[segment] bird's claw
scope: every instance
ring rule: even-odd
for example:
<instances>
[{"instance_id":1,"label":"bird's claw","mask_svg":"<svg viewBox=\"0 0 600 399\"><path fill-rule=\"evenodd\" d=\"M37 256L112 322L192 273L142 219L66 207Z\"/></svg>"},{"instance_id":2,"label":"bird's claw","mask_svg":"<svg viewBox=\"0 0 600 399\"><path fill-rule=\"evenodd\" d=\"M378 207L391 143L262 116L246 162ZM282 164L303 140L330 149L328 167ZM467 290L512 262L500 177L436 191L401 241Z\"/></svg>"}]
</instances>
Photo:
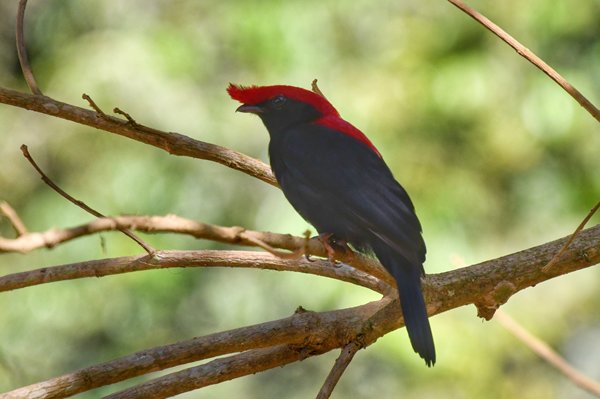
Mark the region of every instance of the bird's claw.
<instances>
[{"instance_id":1,"label":"bird's claw","mask_svg":"<svg viewBox=\"0 0 600 399\"><path fill-rule=\"evenodd\" d=\"M330 262L335 264L335 250L332 245L330 241L334 234L330 233L322 233L317 236L317 238L325 248L327 254L327 258Z\"/></svg>"}]
</instances>

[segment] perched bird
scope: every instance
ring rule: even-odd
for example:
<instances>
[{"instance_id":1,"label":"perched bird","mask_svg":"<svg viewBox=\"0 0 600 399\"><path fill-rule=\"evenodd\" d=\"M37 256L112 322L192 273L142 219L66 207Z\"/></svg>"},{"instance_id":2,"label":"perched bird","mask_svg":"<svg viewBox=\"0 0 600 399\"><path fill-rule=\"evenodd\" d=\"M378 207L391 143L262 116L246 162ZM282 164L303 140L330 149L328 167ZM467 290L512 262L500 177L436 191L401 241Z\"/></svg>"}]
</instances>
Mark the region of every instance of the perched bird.
<instances>
[{"instance_id":1,"label":"perched bird","mask_svg":"<svg viewBox=\"0 0 600 399\"><path fill-rule=\"evenodd\" d=\"M407 192L395 179L378 150L361 131L342 118L330 102L322 95L301 88L283 85L247 87L232 84L226 89L232 98L242 103L236 111L256 114L261 118L270 135L269 154L272 170L285 196L300 215L317 229L329 252L332 246L346 247L347 242L360 251L372 252L396 281L405 323L413 349L423 358L428 366L432 366L436 359L434 344L421 286L426 250L421 233L421 226Z\"/></svg>"}]
</instances>

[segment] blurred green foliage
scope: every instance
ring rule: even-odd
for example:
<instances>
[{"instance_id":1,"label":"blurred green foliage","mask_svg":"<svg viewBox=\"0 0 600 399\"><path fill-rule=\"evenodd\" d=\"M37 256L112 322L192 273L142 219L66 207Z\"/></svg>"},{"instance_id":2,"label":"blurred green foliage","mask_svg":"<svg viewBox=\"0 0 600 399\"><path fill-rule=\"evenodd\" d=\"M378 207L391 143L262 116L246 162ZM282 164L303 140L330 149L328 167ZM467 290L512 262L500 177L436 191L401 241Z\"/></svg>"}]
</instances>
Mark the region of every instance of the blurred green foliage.
<instances>
[{"instance_id":1,"label":"blurred green foliage","mask_svg":"<svg viewBox=\"0 0 600 399\"><path fill-rule=\"evenodd\" d=\"M226 146L266 160L267 135L257 119L232 113L236 106L224 93L227 83L309 85L313 77L342 114L370 136L415 201L429 248L427 272L439 272L529 247L570 233L600 196L600 133L596 122L555 84L469 18L444 1L211 1L171 0L102 1L50 0L29 3L26 35L32 63L43 92L57 99L86 107L80 95L88 92L106 112L118 105L143 124ZM299 305L318 311L363 303L378 297L359 288L304 275L232 269L155 271L46 285L0 294L0 392L149 347L289 315ZM18 146L25 142L47 173L69 192L107 214L175 214L212 223L299 234L307 228L277 189L221 166L192 159L171 157L159 150L117 136L7 106L0 106L0 198L15 206L31 230L74 226L91 218L47 188L22 157ZM432 318L439 362L428 370L411 350L404 330L387 335L355 358L334 394L335 398L399 397L412 398L587 398L493 321L482 323L471 306ZM473 4L549 62L595 103L600 104L600 3L596 0L485 1ZM588 374L600 380L599 269L592 268L545 283L514 296L505 309ZM188 398L304 398L314 396L337 354L328 355L181 396ZM98 236L80 239L50 250L0 256L2 275L38 267L141 252L130 240L117 234L101 234L107 245L104 251ZM16 2L0 2L0 85L26 91L15 56L13 31ZM171 235L146 237L158 248L223 248L217 244ZM119 388L110 386L80 397L95 398ZM0 219L0 234L11 237L12 231L6 219Z\"/></svg>"}]
</instances>

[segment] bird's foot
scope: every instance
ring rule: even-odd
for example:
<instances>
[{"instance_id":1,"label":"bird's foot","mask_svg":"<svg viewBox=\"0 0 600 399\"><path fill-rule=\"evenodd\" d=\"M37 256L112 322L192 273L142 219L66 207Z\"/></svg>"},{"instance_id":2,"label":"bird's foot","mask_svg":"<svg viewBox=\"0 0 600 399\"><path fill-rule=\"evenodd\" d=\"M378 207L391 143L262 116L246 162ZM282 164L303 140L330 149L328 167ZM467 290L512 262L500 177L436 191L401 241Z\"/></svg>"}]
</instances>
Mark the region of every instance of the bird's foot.
<instances>
[{"instance_id":1,"label":"bird's foot","mask_svg":"<svg viewBox=\"0 0 600 399\"><path fill-rule=\"evenodd\" d=\"M330 262L335 263L335 248L332 246L336 244L332 241L333 235L332 233L322 233L317 236L317 238L325 248L327 254L327 258Z\"/></svg>"},{"instance_id":2,"label":"bird's foot","mask_svg":"<svg viewBox=\"0 0 600 399\"><path fill-rule=\"evenodd\" d=\"M343 259L347 262L351 263L354 259L355 255L353 250L349 246L346 240L337 239L332 233L323 233L316 237L321 242L324 247L326 251L328 260L334 264L336 264L336 253L339 257L340 253L343 253Z\"/></svg>"}]
</instances>

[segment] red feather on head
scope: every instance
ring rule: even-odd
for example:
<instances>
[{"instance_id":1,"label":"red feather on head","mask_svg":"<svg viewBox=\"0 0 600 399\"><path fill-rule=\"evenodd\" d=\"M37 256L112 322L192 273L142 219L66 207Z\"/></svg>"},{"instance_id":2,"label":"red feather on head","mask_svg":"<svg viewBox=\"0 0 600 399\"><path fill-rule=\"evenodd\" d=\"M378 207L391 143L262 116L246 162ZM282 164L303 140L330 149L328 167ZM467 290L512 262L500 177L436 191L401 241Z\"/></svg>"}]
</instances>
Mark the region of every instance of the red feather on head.
<instances>
[{"instance_id":1,"label":"red feather on head","mask_svg":"<svg viewBox=\"0 0 600 399\"><path fill-rule=\"evenodd\" d=\"M326 98L321 95L311 91L297 87L286 85L260 86L248 86L236 85L231 82L227 89L227 91L231 98L244 104L253 105L261 103L279 95L312 105L323 116L313 122L339 131L360 141L370 147L380 158L381 155L374 145L360 130L341 118L338 112L335 108Z\"/></svg>"},{"instance_id":2,"label":"red feather on head","mask_svg":"<svg viewBox=\"0 0 600 399\"><path fill-rule=\"evenodd\" d=\"M332 115L339 116L339 114L330 102L322 96L311 91L297 87L285 85L261 86L249 86L247 87L230 83L227 91L232 98L244 104L253 105L261 103L270 99L278 95L282 95L288 98L310 104L323 115Z\"/></svg>"}]
</instances>

